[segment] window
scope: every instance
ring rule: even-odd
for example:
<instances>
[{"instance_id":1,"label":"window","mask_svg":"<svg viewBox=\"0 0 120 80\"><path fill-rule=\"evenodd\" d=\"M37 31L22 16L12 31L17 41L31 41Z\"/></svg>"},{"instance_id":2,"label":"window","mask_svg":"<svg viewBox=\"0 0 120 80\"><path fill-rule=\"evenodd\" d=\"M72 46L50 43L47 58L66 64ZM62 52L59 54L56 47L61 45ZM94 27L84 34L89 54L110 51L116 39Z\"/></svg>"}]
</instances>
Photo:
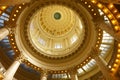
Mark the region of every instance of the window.
<instances>
[{"instance_id":1,"label":"window","mask_svg":"<svg viewBox=\"0 0 120 80\"><path fill-rule=\"evenodd\" d=\"M14 6L11 6L5 10L10 13L12 11L13 7Z\"/></svg>"},{"instance_id":2,"label":"window","mask_svg":"<svg viewBox=\"0 0 120 80\"><path fill-rule=\"evenodd\" d=\"M83 69L81 68L79 68L78 71L79 74L84 73Z\"/></svg>"},{"instance_id":3,"label":"window","mask_svg":"<svg viewBox=\"0 0 120 80\"><path fill-rule=\"evenodd\" d=\"M41 43L40 44L45 46L46 43L45 40L44 40L41 38L40 38L37 40Z\"/></svg>"},{"instance_id":4,"label":"window","mask_svg":"<svg viewBox=\"0 0 120 80\"><path fill-rule=\"evenodd\" d=\"M58 43L56 43L55 46L56 49L58 49L62 48L62 44Z\"/></svg>"},{"instance_id":5,"label":"window","mask_svg":"<svg viewBox=\"0 0 120 80\"><path fill-rule=\"evenodd\" d=\"M104 31L103 32L103 36L102 43L112 43L113 41L113 37L109 35L109 34Z\"/></svg>"},{"instance_id":6,"label":"window","mask_svg":"<svg viewBox=\"0 0 120 80\"><path fill-rule=\"evenodd\" d=\"M74 35L71 39L71 43L73 43L78 39L77 35Z\"/></svg>"},{"instance_id":7,"label":"window","mask_svg":"<svg viewBox=\"0 0 120 80\"><path fill-rule=\"evenodd\" d=\"M0 23L4 23L4 21L2 20L0 20Z\"/></svg>"},{"instance_id":8,"label":"window","mask_svg":"<svg viewBox=\"0 0 120 80\"><path fill-rule=\"evenodd\" d=\"M5 13L3 13L1 17L0 15L0 19L8 21L9 19L9 15Z\"/></svg>"},{"instance_id":9,"label":"window","mask_svg":"<svg viewBox=\"0 0 120 80\"><path fill-rule=\"evenodd\" d=\"M89 71L90 67L89 68L88 64L87 64L83 66L83 68L85 71Z\"/></svg>"},{"instance_id":10,"label":"window","mask_svg":"<svg viewBox=\"0 0 120 80\"><path fill-rule=\"evenodd\" d=\"M5 17L9 18L9 15L5 13L1 14Z\"/></svg>"},{"instance_id":11,"label":"window","mask_svg":"<svg viewBox=\"0 0 120 80\"><path fill-rule=\"evenodd\" d=\"M98 10L100 14L101 15L105 14L99 9Z\"/></svg>"},{"instance_id":12,"label":"window","mask_svg":"<svg viewBox=\"0 0 120 80\"><path fill-rule=\"evenodd\" d=\"M52 78L55 78L53 79L58 78L60 78L58 79L65 78L63 79L67 78L67 76L65 72L64 74L52 74Z\"/></svg>"}]
</instances>

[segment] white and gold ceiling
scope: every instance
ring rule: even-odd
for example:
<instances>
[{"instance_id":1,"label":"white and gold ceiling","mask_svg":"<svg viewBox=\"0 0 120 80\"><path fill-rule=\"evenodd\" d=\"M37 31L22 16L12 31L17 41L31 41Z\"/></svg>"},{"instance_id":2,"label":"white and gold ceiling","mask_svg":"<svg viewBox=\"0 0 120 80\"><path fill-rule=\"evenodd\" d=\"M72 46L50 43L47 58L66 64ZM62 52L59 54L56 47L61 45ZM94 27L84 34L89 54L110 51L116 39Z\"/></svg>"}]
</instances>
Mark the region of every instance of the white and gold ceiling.
<instances>
[{"instance_id":1,"label":"white and gold ceiling","mask_svg":"<svg viewBox=\"0 0 120 80\"><path fill-rule=\"evenodd\" d=\"M26 64L36 69L34 70L46 69L52 73L66 73L69 69L74 68L79 71L78 72L79 76L80 76L94 69L95 65L95 61L89 56L89 52L90 54L92 48L95 47L101 50L100 56L101 56L105 59L108 64L111 59L112 53L114 49L114 39L109 34L102 30L96 27L95 23L97 18L104 14L104 19L105 23L109 24L115 31L119 31L119 27L120 15L117 10L114 6L113 4L103 4L94 0L90 1L86 0L47 0L41 1L43 0L39 1L35 1L29 4L22 4L14 7L12 14L10 16L8 23L11 23L11 27L13 28L9 37L10 42L16 55L21 54L23 54L28 59L23 62ZM118 46L118 51L116 57L117 62L119 63L120 52L119 48L120 46ZM111 70L114 74L118 67L114 67L115 63L118 66L116 62L114 62L113 67Z\"/></svg>"}]
</instances>

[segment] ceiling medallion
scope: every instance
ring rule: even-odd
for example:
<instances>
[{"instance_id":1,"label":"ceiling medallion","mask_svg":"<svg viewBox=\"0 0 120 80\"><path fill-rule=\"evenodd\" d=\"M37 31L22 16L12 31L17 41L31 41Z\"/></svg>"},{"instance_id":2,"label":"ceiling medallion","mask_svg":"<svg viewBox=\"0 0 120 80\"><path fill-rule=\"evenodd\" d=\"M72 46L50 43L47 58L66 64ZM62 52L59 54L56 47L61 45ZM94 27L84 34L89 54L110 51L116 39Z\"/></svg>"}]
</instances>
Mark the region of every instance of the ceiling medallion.
<instances>
[{"instance_id":1,"label":"ceiling medallion","mask_svg":"<svg viewBox=\"0 0 120 80\"><path fill-rule=\"evenodd\" d=\"M69 32L74 28L72 27L76 26L76 17L78 17L77 15L72 9L62 5L48 5L48 6L41 8L43 9L38 10L38 13L34 14L39 17L34 17L36 18L36 20L35 22L37 22L36 25L38 23L43 31L47 32L48 35L50 35L50 37L54 37L67 36L65 35L70 33ZM40 22L38 22L36 21L38 20L37 18L39 18L40 20Z\"/></svg>"},{"instance_id":2,"label":"ceiling medallion","mask_svg":"<svg viewBox=\"0 0 120 80\"><path fill-rule=\"evenodd\" d=\"M56 20L60 20L62 16L61 15L59 12L55 12L57 13L54 13L54 19Z\"/></svg>"}]
</instances>

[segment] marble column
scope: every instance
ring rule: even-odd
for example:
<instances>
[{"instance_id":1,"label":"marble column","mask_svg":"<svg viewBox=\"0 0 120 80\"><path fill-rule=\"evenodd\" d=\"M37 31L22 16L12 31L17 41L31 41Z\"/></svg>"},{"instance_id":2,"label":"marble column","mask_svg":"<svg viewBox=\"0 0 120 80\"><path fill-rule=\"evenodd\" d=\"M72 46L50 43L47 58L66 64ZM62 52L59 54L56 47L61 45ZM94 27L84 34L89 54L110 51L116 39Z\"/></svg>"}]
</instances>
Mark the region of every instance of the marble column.
<instances>
[{"instance_id":1,"label":"marble column","mask_svg":"<svg viewBox=\"0 0 120 80\"><path fill-rule=\"evenodd\" d=\"M103 75L106 79L107 80L116 80L110 73L109 68L108 68L106 63L104 62L106 61L103 61L102 57L99 56L99 51L100 53L99 49L95 48L93 48L90 55L91 55L91 56L96 62L96 63L98 66Z\"/></svg>"},{"instance_id":2,"label":"marble column","mask_svg":"<svg viewBox=\"0 0 120 80\"><path fill-rule=\"evenodd\" d=\"M104 17L103 19L104 16L102 16L98 18L95 20L95 27L97 27L105 31L111 35L112 36L113 36L115 32L114 31L110 25L105 23L104 21Z\"/></svg>"},{"instance_id":3,"label":"marble column","mask_svg":"<svg viewBox=\"0 0 120 80\"><path fill-rule=\"evenodd\" d=\"M120 42L120 32L118 32L116 33L110 25L106 24L102 18L102 16L98 19L96 19L95 23L95 27L97 27L105 31L111 35L113 37L115 37L113 38L119 42Z\"/></svg>"},{"instance_id":4,"label":"marble column","mask_svg":"<svg viewBox=\"0 0 120 80\"><path fill-rule=\"evenodd\" d=\"M0 74L0 80L4 79L3 78L3 74L1 72Z\"/></svg>"},{"instance_id":5,"label":"marble column","mask_svg":"<svg viewBox=\"0 0 120 80\"><path fill-rule=\"evenodd\" d=\"M78 80L77 71L76 69L70 69L69 73L71 78L71 80Z\"/></svg>"},{"instance_id":6,"label":"marble column","mask_svg":"<svg viewBox=\"0 0 120 80\"><path fill-rule=\"evenodd\" d=\"M43 70L41 73L41 77L40 80L47 80L48 75L48 71L47 70Z\"/></svg>"},{"instance_id":7,"label":"marble column","mask_svg":"<svg viewBox=\"0 0 120 80\"><path fill-rule=\"evenodd\" d=\"M13 63L8 69L5 73L4 75L4 79L2 80L12 80L17 70L24 59L25 59L23 55L20 55Z\"/></svg>"},{"instance_id":8,"label":"marble column","mask_svg":"<svg viewBox=\"0 0 120 80\"><path fill-rule=\"evenodd\" d=\"M5 6L10 6L13 5L11 6L18 5L24 3L28 3L32 0L0 0L0 5L4 6L7 5Z\"/></svg>"},{"instance_id":9,"label":"marble column","mask_svg":"<svg viewBox=\"0 0 120 80\"><path fill-rule=\"evenodd\" d=\"M0 29L0 40L4 39L10 32L10 28L4 27Z\"/></svg>"}]
</instances>

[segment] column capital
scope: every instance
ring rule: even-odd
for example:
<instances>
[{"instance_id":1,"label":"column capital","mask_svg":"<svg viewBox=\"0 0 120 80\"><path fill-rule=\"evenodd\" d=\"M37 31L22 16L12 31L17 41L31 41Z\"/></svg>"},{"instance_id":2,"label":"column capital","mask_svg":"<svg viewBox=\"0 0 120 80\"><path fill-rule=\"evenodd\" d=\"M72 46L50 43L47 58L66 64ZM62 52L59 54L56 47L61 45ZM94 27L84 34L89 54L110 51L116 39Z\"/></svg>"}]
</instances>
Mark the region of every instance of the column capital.
<instances>
[{"instance_id":1,"label":"column capital","mask_svg":"<svg viewBox=\"0 0 120 80\"><path fill-rule=\"evenodd\" d=\"M1 72L0 75L0 80L3 80L4 76Z\"/></svg>"},{"instance_id":2,"label":"column capital","mask_svg":"<svg viewBox=\"0 0 120 80\"><path fill-rule=\"evenodd\" d=\"M102 22L104 22L104 15L102 15L100 16L94 20L92 21L95 22L96 26L97 25Z\"/></svg>"},{"instance_id":3,"label":"column capital","mask_svg":"<svg viewBox=\"0 0 120 80\"><path fill-rule=\"evenodd\" d=\"M101 16L96 19L94 20L96 21L93 20L95 24L95 27L99 28L105 31L111 35L112 36L114 36L115 32L113 28L112 28L110 24L106 23L105 24L104 15L103 15Z\"/></svg>"},{"instance_id":4,"label":"column capital","mask_svg":"<svg viewBox=\"0 0 120 80\"><path fill-rule=\"evenodd\" d=\"M9 34L14 33L15 29L15 27L11 27L8 25L7 25L3 28L6 28L9 32Z\"/></svg>"},{"instance_id":5,"label":"column capital","mask_svg":"<svg viewBox=\"0 0 120 80\"><path fill-rule=\"evenodd\" d=\"M120 31L114 34L114 38L119 42L120 42Z\"/></svg>"},{"instance_id":6,"label":"column capital","mask_svg":"<svg viewBox=\"0 0 120 80\"><path fill-rule=\"evenodd\" d=\"M104 17L100 16L102 17L95 19L97 20L93 22L95 22L95 25L96 27L101 29L105 31L115 38L119 43L120 41L120 31L116 33L112 27L111 26L111 25L105 23L104 20L105 19L101 19Z\"/></svg>"},{"instance_id":7,"label":"column capital","mask_svg":"<svg viewBox=\"0 0 120 80\"><path fill-rule=\"evenodd\" d=\"M69 75L70 73L71 80L78 80L77 71L78 70L74 68L70 68L69 71Z\"/></svg>"},{"instance_id":8,"label":"column capital","mask_svg":"<svg viewBox=\"0 0 120 80\"><path fill-rule=\"evenodd\" d=\"M42 69L42 73L46 73L47 75L48 71L47 69L46 69Z\"/></svg>"},{"instance_id":9,"label":"column capital","mask_svg":"<svg viewBox=\"0 0 120 80\"><path fill-rule=\"evenodd\" d=\"M10 31L9 30L7 27L3 27L1 28L0 29L0 40L4 39L8 34L9 36Z\"/></svg>"},{"instance_id":10,"label":"column capital","mask_svg":"<svg viewBox=\"0 0 120 80\"><path fill-rule=\"evenodd\" d=\"M47 80L48 72L48 70L47 69L43 69L41 75L40 80Z\"/></svg>"},{"instance_id":11,"label":"column capital","mask_svg":"<svg viewBox=\"0 0 120 80\"><path fill-rule=\"evenodd\" d=\"M76 74L77 72L78 71L74 68L71 68L68 70L69 74Z\"/></svg>"},{"instance_id":12,"label":"column capital","mask_svg":"<svg viewBox=\"0 0 120 80\"><path fill-rule=\"evenodd\" d=\"M48 70L46 69L42 69L41 74L41 76L48 76Z\"/></svg>"},{"instance_id":13,"label":"column capital","mask_svg":"<svg viewBox=\"0 0 120 80\"><path fill-rule=\"evenodd\" d=\"M28 59L22 54L20 54L16 59L16 61L19 61L21 63L23 60Z\"/></svg>"},{"instance_id":14,"label":"column capital","mask_svg":"<svg viewBox=\"0 0 120 80\"><path fill-rule=\"evenodd\" d=\"M109 30L113 30L111 26L106 23L105 22L104 16L106 16L104 14L94 20L93 21L95 25L95 27L101 28L102 29L106 31L107 28L107 32Z\"/></svg>"},{"instance_id":15,"label":"column capital","mask_svg":"<svg viewBox=\"0 0 120 80\"><path fill-rule=\"evenodd\" d=\"M94 47L93 47L90 53L90 56L94 58L97 56L99 56L100 50L98 48Z\"/></svg>"},{"instance_id":16,"label":"column capital","mask_svg":"<svg viewBox=\"0 0 120 80\"><path fill-rule=\"evenodd\" d=\"M5 28L9 31L9 35L12 31L12 28L5 26L7 27L3 27Z\"/></svg>"}]
</instances>

